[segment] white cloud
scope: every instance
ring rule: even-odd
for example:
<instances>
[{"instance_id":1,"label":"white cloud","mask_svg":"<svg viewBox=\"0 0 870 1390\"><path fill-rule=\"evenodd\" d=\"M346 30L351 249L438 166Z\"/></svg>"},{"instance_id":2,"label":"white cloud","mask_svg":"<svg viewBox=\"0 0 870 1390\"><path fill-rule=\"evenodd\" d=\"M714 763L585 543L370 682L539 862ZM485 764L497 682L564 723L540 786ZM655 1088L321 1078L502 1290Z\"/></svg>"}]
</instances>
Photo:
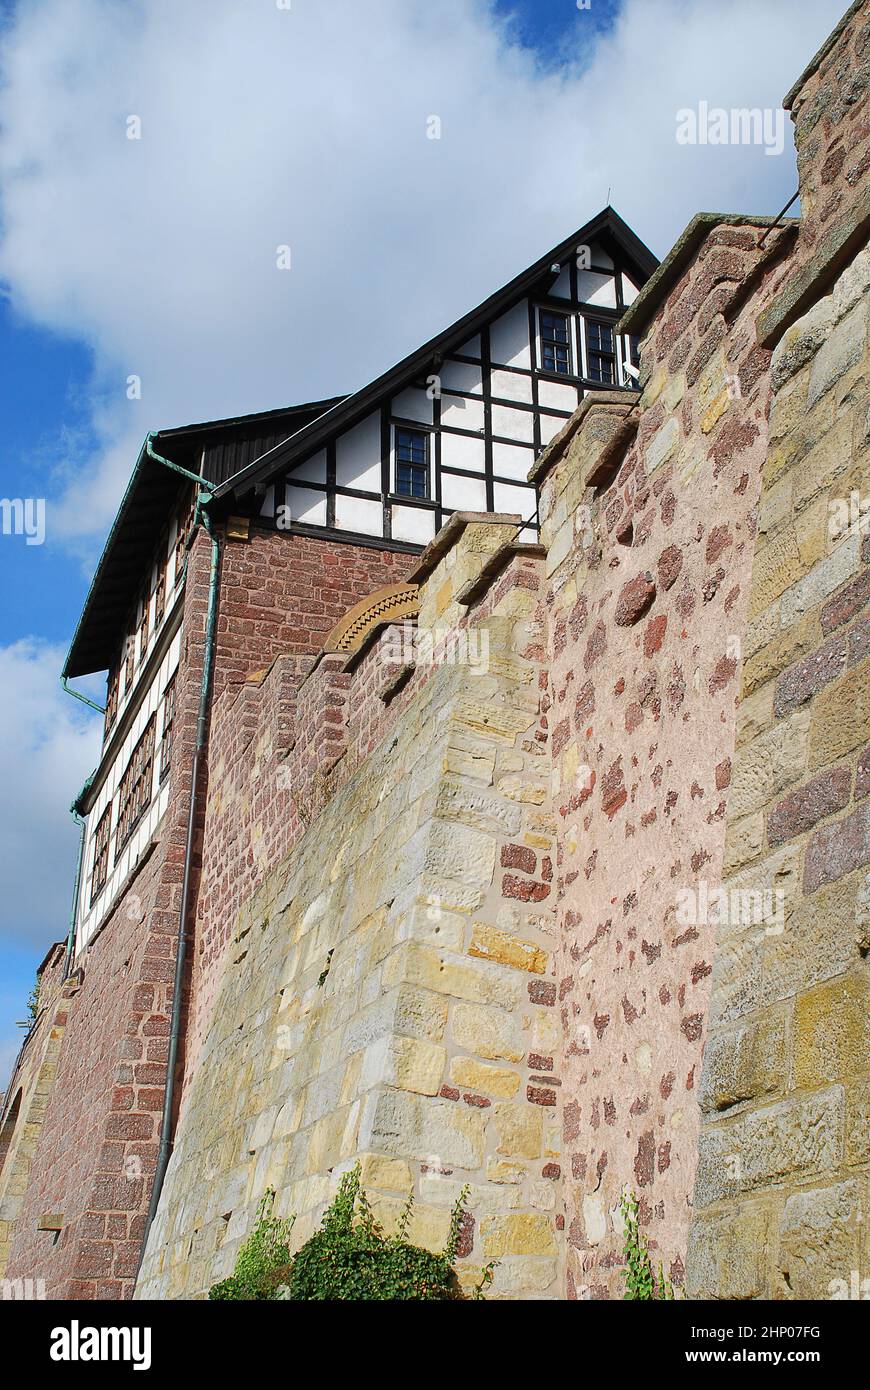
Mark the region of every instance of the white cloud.
<instances>
[{"instance_id":1,"label":"white cloud","mask_svg":"<svg viewBox=\"0 0 870 1390\"><path fill-rule=\"evenodd\" d=\"M69 539L104 532L147 429L290 403L357 387L477 302L611 200L652 248L663 254L697 209L776 211L796 185L792 149L776 160L757 149L688 149L675 144L675 112L703 98L722 105L775 105L837 19L846 0L626 0L617 28L592 50L582 43L586 15L577 12L576 65L546 72L483 0L294 0L289 11L261 0L28 0L6 38L0 99L0 172L4 225L0 270L18 310L37 322L84 340L94 349L93 418L100 446L84 467L58 454L59 477L74 473L62 500L61 529ZM276 270L276 246L292 246L293 270ZM442 140L426 139L426 119L436 113L443 121ZM143 400L126 400L126 377L142 377ZM125 138L131 114L142 120L142 139Z\"/></svg>"},{"instance_id":2,"label":"white cloud","mask_svg":"<svg viewBox=\"0 0 870 1390\"><path fill-rule=\"evenodd\" d=\"M39 959L49 945L67 935L79 833L67 809L73 795L97 762L100 745L99 720L63 691L57 678L64 654L62 649L29 638L0 648L0 725L4 729L0 749L0 881L3 885L0 938L18 947L33 942Z\"/></svg>"}]
</instances>

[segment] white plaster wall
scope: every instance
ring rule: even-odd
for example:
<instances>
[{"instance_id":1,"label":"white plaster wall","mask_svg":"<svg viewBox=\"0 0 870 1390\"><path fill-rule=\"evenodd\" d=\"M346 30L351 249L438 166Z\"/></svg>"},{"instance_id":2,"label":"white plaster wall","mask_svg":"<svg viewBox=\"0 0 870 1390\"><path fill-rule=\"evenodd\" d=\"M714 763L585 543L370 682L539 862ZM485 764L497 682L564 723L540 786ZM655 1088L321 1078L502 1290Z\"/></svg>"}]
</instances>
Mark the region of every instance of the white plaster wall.
<instances>
[{"instance_id":1,"label":"white plaster wall","mask_svg":"<svg viewBox=\"0 0 870 1390\"><path fill-rule=\"evenodd\" d=\"M531 366L529 339L528 304L527 300L523 300L513 308L492 323L490 331L490 354L492 363L527 368Z\"/></svg>"},{"instance_id":2,"label":"white plaster wall","mask_svg":"<svg viewBox=\"0 0 870 1390\"><path fill-rule=\"evenodd\" d=\"M355 488L365 491L380 492L381 482L380 415L374 412L352 429L339 437L336 444L336 481L339 486Z\"/></svg>"}]
</instances>

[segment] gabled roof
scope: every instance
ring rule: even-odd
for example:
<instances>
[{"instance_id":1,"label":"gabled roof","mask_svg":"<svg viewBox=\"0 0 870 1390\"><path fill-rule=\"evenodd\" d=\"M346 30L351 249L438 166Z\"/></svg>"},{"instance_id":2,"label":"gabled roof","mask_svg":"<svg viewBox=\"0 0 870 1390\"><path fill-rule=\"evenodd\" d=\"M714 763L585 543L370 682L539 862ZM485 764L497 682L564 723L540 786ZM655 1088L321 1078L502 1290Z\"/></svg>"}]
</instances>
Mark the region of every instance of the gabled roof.
<instances>
[{"instance_id":1,"label":"gabled roof","mask_svg":"<svg viewBox=\"0 0 870 1390\"><path fill-rule=\"evenodd\" d=\"M206 448L205 478L215 486L214 500L229 502L294 466L339 430L349 427L384 399L420 377L435 359L459 347L485 325L551 276L552 266L574 256L577 246L596 241L618 248L641 284L656 271L657 259L610 206L459 320L356 393L281 409L162 430L155 436L156 450L194 473L200 473L202 452ZM62 673L67 679L108 668L117 658L119 640L164 527L183 485L180 476L149 458L144 445L102 553Z\"/></svg>"},{"instance_id":2,"label":"gabled roof","mask_svg":"<svg viewBox=\"0 0 870 1390\"><path fill-rule=\"evenodd\" d=\"M482 327L532 290L551 272L552 266L574 255L577 247L595 241L613 240L635 268L642 284L658 267L658 260L611 206L607 206L596 217L549 251L493 295L359 391L343 399L331 409L271 449L216 489L216 499L229 495L241 496L254 485L263 484L321 446L338 430L352 425L386 397L395 394L416 379L442 355L458 348Z\"/></svg>"}]
</instances>

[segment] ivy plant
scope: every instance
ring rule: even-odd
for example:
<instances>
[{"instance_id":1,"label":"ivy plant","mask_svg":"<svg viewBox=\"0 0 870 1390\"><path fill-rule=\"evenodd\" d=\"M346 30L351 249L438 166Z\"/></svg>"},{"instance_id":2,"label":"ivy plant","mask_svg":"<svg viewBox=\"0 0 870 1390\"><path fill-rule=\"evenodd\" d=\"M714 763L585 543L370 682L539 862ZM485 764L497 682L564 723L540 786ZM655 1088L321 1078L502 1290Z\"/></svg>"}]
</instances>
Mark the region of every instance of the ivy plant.
<instances>
[{"instance_id":1,"label":"ivy plant","mask_svg":"<svg viewBox=\"0 0 870 1390\"><path fill-rule=\"evenodd\" d=\"M413 1211L413 1193L409 1196L399 1216L395 1233L386 1236L374 1215L361 1181L360 1165L342 1176L335 1198L324 1215L320 1229L291 1257L288 1244L292 1221L282 1221L272 1215L274 1192L270 1191L259 1205L257 1225L240 1251L233 1276L212 1287L210 1299L349 1300L385 1301L406 1300L435 1301L462 1298L455 1268L469 1188L464 1187L453 1207L445 1248L436 1254L408 1242L407 1235ZM478 1300L492 1281L494 1262L489 1262L472 1294Z\"/></svg>"},{"instance_id":2,"label":"ivy plant","mask_svg":"<svg viewBox=\"0 0 870 1390\"><path fill-rule=\"evenodd\" d=\"M674 1300L673 1285L665 1275L660 1262L657 1277L654 1272L646 1240L639 1230L638 1217L638 1203L634 1194L626 1189L622 1196L620 1205L624 1223L624 1248L625 1266L622 1272L625 1283L624 1300Z\"/></svg>"}]
</instances>

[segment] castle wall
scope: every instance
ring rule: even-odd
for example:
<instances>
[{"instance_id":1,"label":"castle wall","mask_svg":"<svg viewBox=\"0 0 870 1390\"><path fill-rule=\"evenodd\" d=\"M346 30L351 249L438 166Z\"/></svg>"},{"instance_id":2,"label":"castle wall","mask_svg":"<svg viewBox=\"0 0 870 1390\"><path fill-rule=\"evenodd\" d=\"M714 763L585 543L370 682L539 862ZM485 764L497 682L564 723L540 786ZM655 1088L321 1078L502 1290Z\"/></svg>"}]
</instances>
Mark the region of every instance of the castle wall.
<instances>
[{"instance_id":1,"label":"castle wall","mask_svg":"<svg viewBox=\"0 0 870 1390\"><path fill-rule=\"evenodd\" d=\"M479 616L489 641L486 668L448 659L423 669L384 717L384 735L368 757L355 761L373 726L358 691L370 692L383 656L374 646L346 685L346 769L326 750L324 775L336 774L318 818L238 914L209 1032L184 1110L167 1181L137 1289L138 1297L196 1297L229 1271L267 1185L277 1187L279 1211L296 1213L295 1244L311 1234L342 1170L359 1159L377 1212L389 1225L412 1187L417 1198L411 1236L435 1249L444 1244L452 1204L465 1181L472 1191L461 1247L463 1278L473 1282L486 1258L500 1259L495 1291L505 1296L553 1296L561 1293L558 1032L552 971L552 825L548 802L547 733L541 719L543 651L529 642L528 628L539 605L540 560L517 557L513 584L503 578ZM516 527L472 522L423 585L420 625L449 628L466 617L454 595ZM299 693L300 705L337 709L328 692L340 691L333 659L324 659Z\"/></svg>"},{"instance_id":2,"label":"castle wall","mask_svg":"<svg viewBox=\"0 0 870 1390\"><path fill-rule=\"evenodd\" d=\"M694 1296L791 1298L852 1297L870 1275L866 1214L870 1192L870 872L870 436L867 423L870 400L870 248L865 248L827 294L785 334L773 354L770 447L764 468L742 693L727 829L725 890L731 895L776 890L782 910L760 924L731 913L719 926L701 1100L703 1118L692 1237L690 1288Z\"/></svg>"},{"instance_id":3,"label":"castle wall","mask_svg":"<svg viewBox=\"0 0 870 1390\"><path fill-rule=\"evenodd\" d=\"M203 656L211 546L201 531L191 549L187 570L171 766L164 814L141 845L110 911L73 963L82 971L76 992L67 999L63 1042L50 1073L43 1073L44 1117L30 1162L26 1194L18 1195L6 1229L9 1278L44 1278L48 1297L115 1298L130 1296L137 1270L156 1160L164 1094L186 829ZM219 630L214 672L215 691L225 691L230 708L239 674L268 663L288 644L311 660L329 629L350 604L409 561L408 555L349 546L340 579L332 580L338 560L332 546L255 530L249 543L229 542L223 546ZM198 917L198 931L216 916L222 888L232 895L248 891L258 875L245 873L250 848L237 802L230 818L215 825L205 869L206 916ZM222 722L220 696L213 714L214 743L220 770L216 790L220 807L224 749L237 749L236 777L246 765L245 730L230 717ZM194 972L184 989L185 1031L201 999L204 1010L210 1003L207 972L198 970L200 935L191 948ZM208 766L202 767L193 861L196 891L208 812ZM37 1229L44 1212L64 1214L60 1234ZM195 1050L184 1049L181 1064L195 1060ZM283 822L272 817L275 834L281 835Z\"/></svg>"},{"instance_id":4,"label":"castle wall","mask_svg":"<svg viewBox=\"0 0 870 1390\"><path fill-rule=\"evenodd\" d=\"M699 245L642 342L643 393L638 403L619 395L588 400L572 431L542 461L542 539L546 545L551 648L550 711L558 835L559 995L564 1051L564 1129L569 1297L620 1297L623 1260L619 1200L625 1187L635 1191L651 1248L675 1284L682 1284L698 1130L697 1100L714 939L704 903L720 881L743 631L746 621L756 505L767 442L768 354L755 345L754 316L771 279L781 275L775 234L760 246L766 228L720 222L698 228Z\"/></svg>"},{"instance_id":5,"label":"castle wall","mask_svg":"<svg viewBox=\"0 0 870 1390\"><path fill-rule=\"evenodd\" d=\"M375 590L403 578L414 558L407 553L280 533L252 526L248 535L234 538L232 522L222 556L221 587L202 841L202 864L196 908L192 1015L186 1045L185 1078L192 1074L210 1018L226 948L240 907L260 885L266 872L284 857L306 827L305 812L293 794L292 762L286 758L297 741L297 692L329 632L350 607Z\"/></svg>"}]
</instances>

